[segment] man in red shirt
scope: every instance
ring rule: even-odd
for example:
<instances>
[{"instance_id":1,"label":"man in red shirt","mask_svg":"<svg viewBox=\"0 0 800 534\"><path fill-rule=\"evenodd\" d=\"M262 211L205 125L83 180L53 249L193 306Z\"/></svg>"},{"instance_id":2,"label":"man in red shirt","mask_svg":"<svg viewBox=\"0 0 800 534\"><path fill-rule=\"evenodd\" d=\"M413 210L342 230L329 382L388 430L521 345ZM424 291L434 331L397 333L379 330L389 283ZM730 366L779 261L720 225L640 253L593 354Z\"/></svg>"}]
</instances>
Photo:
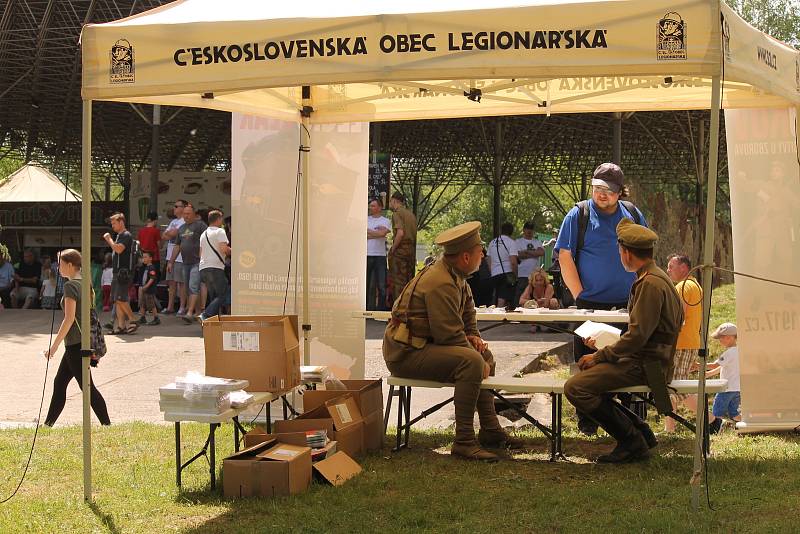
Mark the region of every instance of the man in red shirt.
<instances>
[{"instance_id":1,"label":"man in red shirt","mask_svg":"<svg viewBox=\"0 0 800 534\"><path fill-rule=\"evenodd\" d=\"M148 213L147 217L146 226L140 229L137 236L142 251L151 252L154 264L160 262L160 246L161 232L157 227L158 213L153 211Z\"/></svg>"}]
</instances>

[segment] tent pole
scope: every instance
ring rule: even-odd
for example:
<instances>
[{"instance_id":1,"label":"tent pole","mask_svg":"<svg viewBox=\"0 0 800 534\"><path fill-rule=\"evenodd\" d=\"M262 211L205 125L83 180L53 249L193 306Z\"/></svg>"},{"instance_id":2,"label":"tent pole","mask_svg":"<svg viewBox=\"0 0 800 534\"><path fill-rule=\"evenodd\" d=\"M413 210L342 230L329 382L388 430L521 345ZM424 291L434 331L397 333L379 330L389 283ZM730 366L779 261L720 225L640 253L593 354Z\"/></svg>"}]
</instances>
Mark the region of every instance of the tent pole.
<instances>
[{"instance_id":1,"label":"tent pole","mask_svg":"<svg viewBox=\"0 0 800 534\"><path fill-rule=\"evenodd\" d=\"M704 433L707 411L705 396L709 317L711 309L711 298L713 278L714 243L716 220L715 220L720 118L721 96L721 81L719 75L712 77L712 95L709 140L709 151L707 175L706 217L703 259L704 264L702 281L703 291L703 321L701 331L703 338L699 380L693 474L691 480L693 509L698 510L704 463Z\"/></svg>"},{"instance_id":2,"label":"tent pole","mask_svg":"<svg viewBox=\"0 0 800 534\"><path fill-rule=\"evenodd\" d=\"M81 332L81 346L83 355L91 348L90 341L90 308L92 304L91 293L91 272L90 268L91 252L91 212L92 190L91 184L92 122L92 100L84 100L82 118L82 166L81 183L82 187L81 240L82 270L80 324L84 326ZM88 502L92 502L91 447L90 390L90 356L82 356L82 368L83 432L83 466L84 500Z\"/></svg>"},{"instance_id":3,"label":"tent pole","mask_svg":"<svg viewBox=\"0 0 800 534\"><path fill-rule=\"evenodd\" d=\"M622 112L614 112L612 116L613 118L612 153L612 162L618 165L621 165L622 149Z\"/></svg>"},{"instance_id":4,"label":"tent pole","mask_svg":"<svg viewBox=\"0 0 800 534\"><path fill-rule=\"evenodd\" d=\"M309 232L309 188L310 174L309 176L311 143L310 134L310 116L313 110L311 106L311 86L302 86L302 93L301 129L302 171L302 244L303 248L302 259L302 319L303 341L303 355L304 365L310 365L310 335L311 331L309 295L310 291L309 262L310 251Z\"/></svg>"}]
</instances>

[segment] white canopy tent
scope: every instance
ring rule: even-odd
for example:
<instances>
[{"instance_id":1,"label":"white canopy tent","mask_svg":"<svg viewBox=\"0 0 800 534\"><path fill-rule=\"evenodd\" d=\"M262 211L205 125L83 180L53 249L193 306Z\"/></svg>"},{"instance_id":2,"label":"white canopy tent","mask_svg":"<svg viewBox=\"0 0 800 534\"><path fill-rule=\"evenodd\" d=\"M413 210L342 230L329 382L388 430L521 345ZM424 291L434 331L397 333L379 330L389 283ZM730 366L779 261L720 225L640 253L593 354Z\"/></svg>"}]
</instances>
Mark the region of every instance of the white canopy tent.
<instances>
[{"instance_id":1,"label":"white canopy tent","mask_svg":"<svg viewBox=\"0 0 800 534\"><path fill-rule=\"evenodd\" d=\"M792 107L800 104L800 55L792 48L752 28L720 0L494 0L455 0L390 2L386 0L320 1L274 3L257 0L181 0L136 16L109 23L85 26L82 36L84 119L83 198L90 202L91 100L104 100L198 107L266 116L305 124L523 114L691 109L712 109L704 264L712 264L720 108ZM692 500L697 504L702 458L703 413L699 413ZM308 259L308 159L303 165L303 257ZM305 348L308 355L308 293L302 295ZM711 291L705 291L704 315L708 318ZM303 261L303 287L308 287L308 261ZM706 269L703 283L710 284L711 268ZM88 251L88 221L84 237L84 250ZM85 395L85 421L88 417L88 399ZM91 488L88 473L84 487ZM301 144L309 146L307 134Z\"/></svg>"},{"instance_id":2,"label":"white canopy tent","mask_svg":"<svg viewBox=\"0 0 800 534\"><path fill-rule=\"evenodd\" d=\"M3 180L0 184L0 202L62 202L66 200L72 202L80 201L80 196L69 188L64 185L61 180L45 168L35 164L26 164Z\"/></svg>"}]
</instances>

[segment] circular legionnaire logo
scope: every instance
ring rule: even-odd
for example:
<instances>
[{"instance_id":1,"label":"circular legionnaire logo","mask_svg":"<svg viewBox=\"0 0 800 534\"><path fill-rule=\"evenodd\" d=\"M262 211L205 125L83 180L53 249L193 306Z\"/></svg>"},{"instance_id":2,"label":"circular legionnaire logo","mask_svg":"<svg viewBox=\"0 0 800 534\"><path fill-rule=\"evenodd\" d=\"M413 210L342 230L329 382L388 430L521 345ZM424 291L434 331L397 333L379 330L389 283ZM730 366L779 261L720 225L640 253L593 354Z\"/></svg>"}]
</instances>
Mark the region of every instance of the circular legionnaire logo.
<instances>
[{"instance_id":1,"label":"circular legionnaire logo","mask_svg":"<svg viewBox=\"0 0 800 534\"><path fill-rule=\"evenodd\" d=\"M732 62L732 58L730 46L730 28L727 19L723 18L721 32L722 30L722 41L723 51L725 58L728 62Z\"/></svg>"},{"instance_id":2,"label":"circular legionnaire logo","mask_svg":"<svg viewBox=\"0 0 800 534\"><path fill-rule=\"evenodd\" d=\"M687 45L686 36L687 24L677 12L668 12L659 21L657 25L657 60L687 60Z\"/></svg>"},{"instance_id":3,"label":"circular legionnaire logo","mask_svg":"<svg viewBox=\"0 0 800 534\"><path fill-rule=\"evenodd\" d=\"M135 62L134 49L128 40L124 39L120 39L111 47L110 54L110 83L114 84L125 83L134 83L135 79Z\"/></svg>"}]
</instances>

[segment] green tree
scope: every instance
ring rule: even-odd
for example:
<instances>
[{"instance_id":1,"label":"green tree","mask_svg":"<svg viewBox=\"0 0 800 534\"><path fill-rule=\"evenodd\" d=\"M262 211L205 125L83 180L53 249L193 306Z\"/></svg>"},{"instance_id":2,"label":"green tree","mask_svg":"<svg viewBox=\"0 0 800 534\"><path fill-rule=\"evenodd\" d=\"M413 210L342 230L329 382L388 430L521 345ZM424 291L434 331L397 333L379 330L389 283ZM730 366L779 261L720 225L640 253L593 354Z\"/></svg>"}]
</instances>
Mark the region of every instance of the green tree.
<instances>
[{"instance_id":1,"label":"green tree","mask_svg":"<svg viewBox=\"0 0 800 534\"><path fill-rule=\"evenodd\" d=\"M800 47L800 2L796 0L727 0L728 5L753 26L761 31L796 47Z\"/></svg>"}]
</instances>

